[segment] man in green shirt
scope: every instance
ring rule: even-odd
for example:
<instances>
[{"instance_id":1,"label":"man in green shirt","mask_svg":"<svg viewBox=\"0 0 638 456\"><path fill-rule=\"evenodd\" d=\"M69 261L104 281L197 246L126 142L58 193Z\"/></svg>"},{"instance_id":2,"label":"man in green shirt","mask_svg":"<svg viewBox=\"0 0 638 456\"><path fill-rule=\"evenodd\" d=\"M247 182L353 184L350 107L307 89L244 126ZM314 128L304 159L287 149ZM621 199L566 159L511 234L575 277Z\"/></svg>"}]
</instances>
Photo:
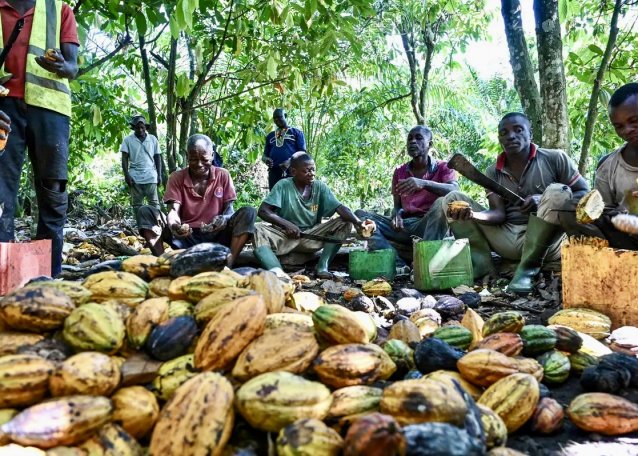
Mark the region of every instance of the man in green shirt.
<instances>
[{"instance_id":1,"label":"man in green shirt","mask_svg":"<svg viewBox=\"0 0 638 456\"><path fill-rule=\"evenodd\" d=\"M297 152L291 158L290 170L292 177L283 179L276 183L270 193L262 203L258 212L259 217L270 224L259 223L255 225L254 241L255 255L260 261L263 267L278 274L285 274L277 257L292 252L315 252L323 248L317 267L317 277L322 278L332 278L328 268L329 264L340 248L341 243L326 243L301 237L301 233L328 236L344 240L351 232L353 224L358 234L366 228L364 224L372 222L361 220L347 207L339 202L325 183L315 180L315 164L312 158L304 152ZM321 224L322 218L331 216L336 212L340 216Z\"/></svg>"}]
</instances>

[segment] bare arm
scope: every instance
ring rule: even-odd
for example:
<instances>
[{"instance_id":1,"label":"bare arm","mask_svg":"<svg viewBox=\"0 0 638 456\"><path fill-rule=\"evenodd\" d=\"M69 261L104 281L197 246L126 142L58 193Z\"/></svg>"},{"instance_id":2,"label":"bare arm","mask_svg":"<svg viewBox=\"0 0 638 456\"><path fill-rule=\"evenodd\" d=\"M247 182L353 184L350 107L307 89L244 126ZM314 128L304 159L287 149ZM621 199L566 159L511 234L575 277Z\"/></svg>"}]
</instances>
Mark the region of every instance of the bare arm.
<instances>
[{"instance_id":1,"label":"bare arm","mask_svg":"<svg viewBox=\"0 0 638 456\"><path fill-rule=\"evenodd\" d=\"M157 185L160 185L161 181L161 175L162 177L161 170L161 158L159 154L155 154L154 157L153 155L154 159L155 166L157 173Z\"/></svg>"},{"instance_id":2,"label":"bare arm","mask_svg":"<svg viewBox=\"0 0 638 456\"><path fill-rule=\"evenodd\" d=\"M489 209L484 211L476 212L469 207L463 210L450 215L453 220L461 221L468 220L474 220L478 223L488 225L498 225L504 223L506 216L504 203L501 197L493 193L488 196Z\"/></svg>"},{"instance_id":3,"label":"bare arm","mask_svg":"<svg viewBox=\"0 0 638 456\"><path fill-rule=\"evenodd\" d=\"M126 184L130 186L133 182L131 178L128 169L129 171L129 157L128 153L124 152L121 153L122 157L121 164L122 164L122 168Z\"/></svg>"},{"instance_id":4,"label":"bare arm","mask_svg":"<svg viewBox=\"0 0 638 456\"><path fill-rule=\"evenodd\" d=\"M258 211L258 215L261 219L281 228L284 230L288 237L299 238L300 230L297 226L285 219L279 216L276 212L276 207L262 201Z\"/></svg>"},{"instance_id":5,"label":"bare arm","mask_svg":"<svg viewBox=\"0 0 638 456\"><path fill-rule=\"evenodd\" d=\"M181 218L179 214L179 210L181 206L181 204L172 200L171 202L168 202L168 206L167 223L171 228L175 225L181 226Z\"/></svg>"},{"instance_id":6,"label":"bare arm","mask_svg":"<svg viewBox=\"0 0 638 456\"><path fill-rule=\"evenodd\" d=\"M411 194L423 190L429 191L438 196L444 196L453 191L459 190L459 186L457 182L453 181L445 183L435 182L436 181L422 179L411 177L400 181L397 185L397 190L399 194Z\"/></svg>"}]
</instances>

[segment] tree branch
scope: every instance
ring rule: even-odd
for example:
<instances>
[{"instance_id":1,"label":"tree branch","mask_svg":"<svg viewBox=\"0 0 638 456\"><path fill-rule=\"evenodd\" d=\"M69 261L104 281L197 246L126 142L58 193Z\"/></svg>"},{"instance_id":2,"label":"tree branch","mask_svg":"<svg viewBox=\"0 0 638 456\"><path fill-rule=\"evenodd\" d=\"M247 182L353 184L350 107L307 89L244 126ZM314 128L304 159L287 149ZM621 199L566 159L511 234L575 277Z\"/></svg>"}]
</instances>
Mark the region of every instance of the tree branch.
<instances>
[{"instance_id":1,"label":"tree branch","mask_svg":"<svg viewBox=\"0 0 638 456\"><path fill-rule=\"evenodd\" d=\"M84 2L84 0L77 0L77 1L73 8L73 12L75 16L77 16L80 8Z\"/></svg>"},{"instance_id":2,"label":"tree branch","mask_svg":"<svg viewBox=\"0 0 638 456\"><path fill-rule=\"evenodd\" d=\"M149 52L154 59L168 70L169 68L169 63L162 57L158 54L153 51L149 51Z\"/></svg>"},{"instance_id":3,"label":"tree branch","mask_svg":"<svg viewBox=\"0 0 638 456\"><path fill-rule=\"evenodd\" d=\"M243 90L239 92L218 98L214 100L197 105L195 105L186 110L187 111L200 108L209 106L214 104L228 99L233 98L242 94L259 88L265 86L273 84L277 82L283 82L288 78L281 78L279 79L273 80L261 83L257 85ZM177 114L182 114L184 111L183 111Z\"/></svg>"},{"instance_id":4,"label":"tree branch","mask_svg":"<svg viewBox=\"0 0 638 456\"><path fill-rule=\"evenodd\" d=\"M386 100L383 102L378 104L372 108L361 113L362 116L369 114L378 109L387 106L387 105L392 103L409 97L413 94L410 93L406 93L408 94L402 94Z\"/></svg>"},{"instance_id":5,"label":"tree branch","mask_svg":"<svg viewBox=\"0 0 638 456\"><path fill-rule=\"evenodd\" d=\"M127 46L132 43L132 41L129 34L127 33L113 50L101 58L84 67L78 70L77 78L89 72L95 68L101 65L105 62L109 60Z\"/></svg>"}]
</instances>

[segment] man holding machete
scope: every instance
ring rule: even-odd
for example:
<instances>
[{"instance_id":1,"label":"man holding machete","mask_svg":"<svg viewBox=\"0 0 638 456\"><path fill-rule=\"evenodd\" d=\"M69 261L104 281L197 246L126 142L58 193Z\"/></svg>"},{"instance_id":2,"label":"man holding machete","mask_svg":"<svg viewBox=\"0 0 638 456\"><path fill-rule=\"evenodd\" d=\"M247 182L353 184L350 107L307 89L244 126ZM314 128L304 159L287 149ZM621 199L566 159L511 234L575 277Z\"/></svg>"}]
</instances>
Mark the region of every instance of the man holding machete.
<instances>
[{"instance_id":1,"label":"man holding machete","mask_svg":"<svg viewBox=\"0 0 638 456\"><path fill-rule=\"evenodd\" d=\"M315 179L315 161L306 152L297 152L291 156L290 169L292 177L282 179L275 184L272 190L259 207L258 216L272 225L261 223L255 224L254 241L255 248L254 253L264 268L272 271L280 276L285 274L277 257L292 252L315 252L323 248L316 270L318 278L323 279L333 278L328 268L330 263L339 250L341 243L320 241L316 238L329 236L337 241L345 239L351 232L353 224L357 233L363 233L372 222L360 219L347 207L338 201L326 184ZM321 224L322 218L332 216L335 212L340 216Z\"/></svg>"},{"instance_id":2,"label":"man holding machete","mask_svg":"<svg viewBox=\"0 0 638 456\"><path fill-rule=\"evenodd\" d=\"M442 210L447 211L447 205L455 201L466 201L471 207L448 213L452 220L450 227L456 238L469 238L475 279L495 271L490 257L492 250L508 260L520 260L508 290L520 294L530 293L533 289L533 280L538 273L544 260L553 261L560 258L560 244L564 235L563 228L566 221L558 219L561 211L574 210L576 203L589 189L573 161L563 151L540 148L531 142L531 125L528 118L522 113L513 112L505 115L499 123L498 132L499 141L504 151L497 158L496 164L489 167L486 173L488 177L522 197L524 202L516 203L507 200L493 192L488 191L489 210L485 208L461 192L453 192L447 195Z\"/></svg>"},{"instance_id":3,"label":"man holding machete","mask_svg":"<svg viewBox=\"0 0 638 456\"><path fill-rule=\"evenodd\" d=\"M1 34L3 47L8 47L16 24L23 21L23 27L6 58L2 74L10 77L4 85L8 91L7 96L0 98L0 107L11 119L11 130L5 152L0 158L0 202L4 203L5 209L0 220L0 241L12 241L14 236L14 218L21 171L27 148L33 168L34 183L39 211L36 239L52 239L51 275L55 276L61 272L63 232L68 204L67 183L67 170L71 109L71 93L68 82L75 78L78 70L77 59L79 44L76 22L71 8L60 0L0 0Z\"/></svg>"}]
</instances>

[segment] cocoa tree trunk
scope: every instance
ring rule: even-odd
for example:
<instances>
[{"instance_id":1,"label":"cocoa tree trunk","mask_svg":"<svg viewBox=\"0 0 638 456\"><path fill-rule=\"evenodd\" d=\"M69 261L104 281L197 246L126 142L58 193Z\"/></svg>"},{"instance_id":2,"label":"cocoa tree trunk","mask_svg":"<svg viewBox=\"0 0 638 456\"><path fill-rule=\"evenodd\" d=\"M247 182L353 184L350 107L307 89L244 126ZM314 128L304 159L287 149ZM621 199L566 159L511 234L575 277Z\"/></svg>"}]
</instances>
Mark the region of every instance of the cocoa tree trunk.
<instances>
[{"instance_id":1,"label":"cocoa tree trunk","mask_svg":"<svg viewBox=\"0 0 638 456\"><path fill-rule=\"evenodd\" d=\"M593 133L597 118L599 101L600 89L608 67L611 61L613 49L615 45L619 31L618 26L618 20L623 2L623 0L615 0L614 7L610 24L610 29L606 46L593 85L587 112L584 135L579 162L579 173L584 174L586 170Z\"/></svg>"},{"instance_id":2,"label":"cocoa tree trunk","mask_svg":"<svg viewBox=\"0 0 638 456\"><path fill-rule=\"evenodd\" d=\"M543 127L542 146L550 148L561 149L569 153L569 123L567 106L566 85L562 53L562 42L558 9L558 0L534 0L534 12L535 16L539 70L540 89L543 111Z\"/></svg>"},{"instance_id":3,"label":"cocoa tree trunk","mask_svg":"<svg viewBox=\"0 0 638 456\"><path fill-rule=\"evenodd\" d=\"M169 172L175 171L177 167L177 160L176 147L177 117L176 110L177 106L175 97L176 83L176 76L175 71L176 67L177 45L177 39L171 38L169 59L168 64L167 86L166 117L167 128L166 139L166 152L169 168Z\"/></svg>"},{"instance_id":4,"label":"cocoa tree trunk","mask_svg":"<svg viewBox=\"0 0 638 456\"><path fill-rule=\"evenodd\" d=\"M405 54L408 62L410 73L410 81L409 85L410 91L410 100L413 113L418 124L424 124L425 120L419 106L419 93L417 89L417 75L419 71L415 47L416 47L413 31L408 29L409 25L402 23L400 33Z\"/></svg>"},{"instance_id":5,"label":"cocoa tree trunk","mask_svg":"<svg viewBox=\"0 0 638 456\"><path fill-rule=\"evenodd\" d=\"M144 35L138 34L140 53L142 61L143 76L145 88L149 121L150 125L149 132L158 138L157 129L157 121L156 108L153 96L152 84L148 56L145 45L146 44ZM166 162L167 150L165 153L160 155L162 163L162 176L160 176L165 186L167 182L168 176L167 160Z\"/></svg>"},{"instance_id":6,"label":"cocoa tree trunk","mask_svg":"<svg viewBox=\"0 0 638 456\"><path fill-rule=\"evenodd\" d=\"M539 143L542 139L542 109L541 98L535 78L535 72L530 58L522 25L520 0L501 0L501 11L505 27L505 32L509 49L510 61L514 77L514 83L524 111L531 121L533 135Z\"/></svg>"}]
</instances>

